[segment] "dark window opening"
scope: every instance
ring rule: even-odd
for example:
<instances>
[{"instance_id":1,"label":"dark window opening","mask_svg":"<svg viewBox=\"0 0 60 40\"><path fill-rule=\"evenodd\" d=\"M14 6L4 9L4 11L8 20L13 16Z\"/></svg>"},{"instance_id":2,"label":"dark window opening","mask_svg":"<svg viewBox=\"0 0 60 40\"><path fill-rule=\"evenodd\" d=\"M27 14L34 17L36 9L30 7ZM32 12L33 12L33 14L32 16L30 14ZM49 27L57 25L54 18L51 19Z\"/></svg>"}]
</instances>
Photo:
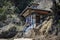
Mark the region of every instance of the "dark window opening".
<instances>
[{"instance_id":1,"label":"dark window opening","mask_svg":"<svg viewBox=\"0 0 60 40\"><path fill-rule=\"evenodd\" d=\"M36 15L36 25L37 27L40 23L40 15Z\"/></svg>"}]
</instances>

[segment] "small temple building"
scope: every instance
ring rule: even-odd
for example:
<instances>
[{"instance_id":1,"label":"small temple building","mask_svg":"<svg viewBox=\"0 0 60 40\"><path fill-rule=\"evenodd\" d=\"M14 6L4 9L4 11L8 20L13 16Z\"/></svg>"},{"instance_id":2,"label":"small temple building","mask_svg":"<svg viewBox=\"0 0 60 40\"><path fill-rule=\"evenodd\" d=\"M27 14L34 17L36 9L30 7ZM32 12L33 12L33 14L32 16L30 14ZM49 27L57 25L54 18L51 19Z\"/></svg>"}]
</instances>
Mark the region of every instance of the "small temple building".
<instances>
[{"instance_id":1,"label":"small temple building","mask_svg":"<svg viewBox=\"0 0 60 40\"><path fill-rule=\"evenodd\" d=\"M26 19L26 23L30 25L28 26L34 27L32 28L36 27L42 23L48 16L51 12L47 10L39 9L37 9L37 6L39 6L39 4L33 3L33 4L25 9L20 15L24 16Z\"/></svg>"}]
</instances>

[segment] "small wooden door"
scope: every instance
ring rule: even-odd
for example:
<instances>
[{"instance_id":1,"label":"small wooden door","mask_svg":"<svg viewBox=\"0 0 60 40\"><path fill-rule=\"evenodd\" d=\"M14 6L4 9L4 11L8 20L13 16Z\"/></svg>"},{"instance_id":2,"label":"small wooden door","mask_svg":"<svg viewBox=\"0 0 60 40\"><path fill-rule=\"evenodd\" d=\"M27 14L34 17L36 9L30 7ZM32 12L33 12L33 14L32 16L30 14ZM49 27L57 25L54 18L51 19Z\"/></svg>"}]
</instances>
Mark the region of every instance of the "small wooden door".
<instances>
[{"instance_id":1,"label":"small wooden door","mask_svg":"<svg viewBox=\"0 0 60 40\"><path fill-rule=\"evenodd\" d=\"M40 15L36 15L36 25L37 27L40 23Z\"/></svg>"}]
</instances>

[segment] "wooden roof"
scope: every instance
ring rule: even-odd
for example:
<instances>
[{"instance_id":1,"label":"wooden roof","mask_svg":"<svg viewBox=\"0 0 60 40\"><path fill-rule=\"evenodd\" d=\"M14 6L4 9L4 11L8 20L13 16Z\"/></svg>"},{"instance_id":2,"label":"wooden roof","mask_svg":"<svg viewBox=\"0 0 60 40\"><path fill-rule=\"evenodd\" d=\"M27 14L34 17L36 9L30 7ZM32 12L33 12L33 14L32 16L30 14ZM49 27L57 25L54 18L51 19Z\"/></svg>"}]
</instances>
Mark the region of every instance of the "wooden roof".
<instances>
[{"instance_id":1,"label":"wooden roof","mask_svg":"<svg viewBox=\"0 0 60 40\"><path fill-rule=\"evenodd\" d=\"M22 16L26 15L26 16L30 14L31 13L35 12L36 13L43 14L47 14L51 12L47 10L35 9L33 9L29 7L28 7L19 15L24 15Z\"/></svg>"},{"instance_id":2,"label":"wooden roof","mask_svg":"<svg viewBox=\"0 0 60 40\"><path fill-rule=\"evenodd\" d=\"M34 3L30 4L33 5L38 5L40 4Z\"/></svg>"}]
</instances>

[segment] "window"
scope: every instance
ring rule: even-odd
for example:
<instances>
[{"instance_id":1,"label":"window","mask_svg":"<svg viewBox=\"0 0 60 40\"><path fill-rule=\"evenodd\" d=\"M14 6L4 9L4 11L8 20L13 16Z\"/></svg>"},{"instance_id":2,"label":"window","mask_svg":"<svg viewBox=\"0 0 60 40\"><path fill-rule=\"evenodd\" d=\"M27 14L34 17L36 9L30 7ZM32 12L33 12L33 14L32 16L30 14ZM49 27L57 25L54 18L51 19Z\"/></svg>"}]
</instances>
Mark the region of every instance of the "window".
<instances>
[{"instance_id":1,"label":"window","mask_svg":"<svg viewBox=\"0 0 60 40\"><path fill-rule=\"evenodd\" d=\"M31 17L29 16L27 17L26 18L26 23L31 24Z\"/></svg>"}]
</instances>

